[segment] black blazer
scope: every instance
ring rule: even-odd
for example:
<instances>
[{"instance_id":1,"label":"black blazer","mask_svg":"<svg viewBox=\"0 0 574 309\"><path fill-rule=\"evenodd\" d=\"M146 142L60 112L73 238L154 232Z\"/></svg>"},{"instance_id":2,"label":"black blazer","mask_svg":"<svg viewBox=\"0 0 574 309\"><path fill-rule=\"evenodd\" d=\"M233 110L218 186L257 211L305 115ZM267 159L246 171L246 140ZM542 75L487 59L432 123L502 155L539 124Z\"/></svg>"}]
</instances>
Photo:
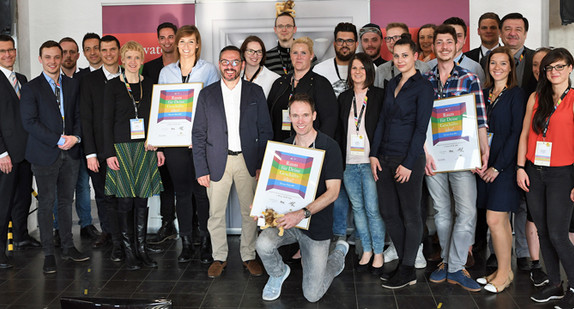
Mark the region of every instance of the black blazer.
<instances>
[{"instance_id":1,"label":"black blazer","mask_svg":"<svg viewBox=\"0 0 574 309\"><path fill-rule=\"evenodd\" d=\"M23 162L25 153L28 136L27 132L24 129L20 115L20 100L10 82L3 73L0 72L0 103L0 154L1 154L7 151L13 163ZM16 76L21 85L27 84L27 79L23 74L16 73Z\"/></svg>"},{"instance_id":2,"label":"black blazer","mask_svg":"<svg viewBox=\"0 0 574 309\"><path fill-rule=\"evenodd\" d=\"M196 177L210 175L210 180L219 181L224 174L228 152L228 130L220 80L204 88L199 94L192 132L193 153ZM256 170L260 168L267 142L273 138L271 123L263 90L260 86L242 79L239 128L242 152L246 166L251 176L255 176Z\"/></svg>"},{"instance_id":3,"label":"black blazer","mask_svg":"<svg viewBox=\"0 0 574 309\"><path fill-rule=\"evenodd\" d=\"M463 54L478 63L480 63L479 61L480 55L480 51L481 47L480 46L476 48L469 51Z\"/></svg>"},{"instance_id":4,"label":"black blazer","mask_svg":"<svg viewBox=\"0 0 574 309\"><path fill-rule=\"evenodd\" d=\"M21 106L21 115L24 128L29 134L25 157L30 163L45 166L54 163L57 159L61 151L57 144L62 134L63 122L54 92L42 73L40 75L29 82L22 87ZM62 88L64 100L65 135L70 135L81 136L80 116L79 107L79 85L77 80L62 75ZM80 149L79 145L75 145L67 152L71 157L75 159L80 159Z\"/></svg>"},{"instance_id":5,"label":"black blazer","mask_svg":"<svg viewBox=\"0 0 574 309\"><path fill-rule=\"evenodd\" d=\"M101 68L83 76L80 82L80 109L82 125L83 148L85 155L96 154L99 160L105 159L104 154L104 135L103 130L104 114L103 110L104 96L104 91L107 80Z\"/></svg>"},{"instance_id":6,"label":"black blazer","mask_svg":"<svg viewBox=\"0 0 574 309\"><path fill-rule=\"evenodd\" d=\"M528 89L531 84L531 79L535 79L532 72L532 62L535 51L530 49L525 46L524 48L525 54L523 61L525 62L524 73L522 78L522 82L521 87L525 92L526 93L528 93Z\"/></svg>"},{"instance_id":7,"label":"black blazer","mask_svg":"<svg viewBox=\"0 0 574 309\"><path fill-rule=\"evenodd\" d=\"M372 146L376 128L384 98L385 92L382 88L371 86L366 95L368 99L365 111L365 127L369 142ZM347 136L348 129L348 122L351 111L354 92L353 89L349 89L340 94L338 98L339 108L339 123L338 136L337 140L341 148L344 163L346 160ZM357 113L359 113L363 102L357 102ZM353 126L352 130L356 130Z\"/></svg>"},{"instance_id":8,"label":"black blazer","mask_svg":"<svg viewBox=\"0 0 574 309\"><path fill-rule=\"evenodd\" d=\"M147 78L150 78L153 83L154 84L158 84L159 77L161 70L164 66L163 64L163 60L162 56L159 57L145 63L142 70L142 75Z\"/></svg>"}]
</instances>

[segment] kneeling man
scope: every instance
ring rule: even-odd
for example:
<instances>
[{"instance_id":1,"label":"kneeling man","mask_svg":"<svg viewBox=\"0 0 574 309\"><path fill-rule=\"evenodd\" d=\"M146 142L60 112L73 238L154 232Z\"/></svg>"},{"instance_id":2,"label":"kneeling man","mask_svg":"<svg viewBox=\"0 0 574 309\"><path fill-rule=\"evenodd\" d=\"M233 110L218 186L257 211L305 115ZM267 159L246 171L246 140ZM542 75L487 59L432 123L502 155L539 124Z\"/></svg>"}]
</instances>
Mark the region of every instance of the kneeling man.
<instances>
[{"instance_id":1,"label":"kneeling man","mask_svg":"<svg viewBox=\"0 0 574 309\"><path fill-rule=\"evenodd\" d=\"M316 117L315 104L307 94L294 94L289 103L289 116L296 134L284 142L303 147L309 147L326 150L321 174L316 194L314 201L301 210L291 212L278 219L278 225L285 229L284 235L279 237L276 227L263 230L256 242L256 249L270 278L264 288L262 299L268 301L275 300L280 296L282 284L290 273L290 269L282 260L277 248L287 244L298 242L301 250L303 274L303 280L302 287L305 298L311 302L316 302L326 293L333 279L343 271L345 259L349 246L343 239L338 241L333 251L329 255L330 240L332 236L333 213L332 206L338 195L343 174L343 164L341 152L337 143L325 134L313 128L313 122ZM311 217L309 230L302 230L294 227L302 220Z\"/></svg>"}]
</instances>

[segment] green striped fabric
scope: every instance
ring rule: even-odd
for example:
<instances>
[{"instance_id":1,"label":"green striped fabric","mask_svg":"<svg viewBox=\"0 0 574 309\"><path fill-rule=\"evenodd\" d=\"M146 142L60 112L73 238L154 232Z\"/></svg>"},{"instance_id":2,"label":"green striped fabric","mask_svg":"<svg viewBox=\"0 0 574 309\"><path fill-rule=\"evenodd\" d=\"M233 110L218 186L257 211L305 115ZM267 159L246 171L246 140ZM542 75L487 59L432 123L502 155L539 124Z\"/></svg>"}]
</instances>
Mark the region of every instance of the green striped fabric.
<instances>
[{"instance_id":1,"label":"green striped fabric","mask_svg":"<svg viewBox=\"0 0 574 309\"><path fill-rule=\"evenodd\" d=\"M133 142L131 143L118 143L114 144L115 149L119 164L120 169L115 171L108 167L106 175L105 190L105 195L113 195L120 198L136 197L143 198L148 198L163 191L163 187L157 165L156 151L146 151L144 147L144 142Z\"/></svg>"}]
</instances>

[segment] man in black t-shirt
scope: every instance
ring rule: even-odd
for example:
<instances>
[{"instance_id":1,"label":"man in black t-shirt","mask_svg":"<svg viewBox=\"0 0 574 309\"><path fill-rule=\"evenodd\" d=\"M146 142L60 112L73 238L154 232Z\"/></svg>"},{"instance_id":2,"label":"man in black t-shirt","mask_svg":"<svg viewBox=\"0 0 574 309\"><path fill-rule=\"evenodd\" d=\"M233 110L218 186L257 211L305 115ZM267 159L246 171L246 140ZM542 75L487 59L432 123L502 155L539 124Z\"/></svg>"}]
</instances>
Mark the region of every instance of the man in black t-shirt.
<instances>
[{"instance_id":1,"label":"man in black t-shirt","mask_svg":"<svg viewBox=\"0 0 574 309\"><path fill-rule=\"evenodd\" d=\"M316 113L313 101L308 95L300 93L293 96L289 103L289 115L296 134L284 142L303 147L311 147L325 150L325 156L322 165L322 169L314 201L302 209L288 213L277 220L278 225L285 229L283 236L279 236L276 228L265 229L260 235L256 244L257 251L266 270L270 277L263 290L262 299L268 301L275 300L280 296L282 284L290 273L290 268L284 264L276 249L281 246L298 242L301 249L303 273L303 280L302 287L305 298L311 302L315 302L322 298L329 287L334 277L340 274L344 268L344 262L349 246L345 241L339 240L334 249L329 255L329 247L332 234L333 215L332 206L338 195L343 174L343 162L339 146L333 139L313 128L313 122L316 117ZM311 217L308 231L294 228L302 219Z\"/></svg>"}]
</instances>

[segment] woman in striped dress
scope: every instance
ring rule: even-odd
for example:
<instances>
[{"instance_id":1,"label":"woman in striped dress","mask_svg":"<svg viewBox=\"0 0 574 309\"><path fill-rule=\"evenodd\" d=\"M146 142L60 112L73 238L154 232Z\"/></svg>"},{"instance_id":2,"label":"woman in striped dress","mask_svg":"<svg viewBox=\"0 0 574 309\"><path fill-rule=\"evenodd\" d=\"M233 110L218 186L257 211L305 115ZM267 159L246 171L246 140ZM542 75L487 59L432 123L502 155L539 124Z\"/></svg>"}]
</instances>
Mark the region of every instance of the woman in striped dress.
<instances>
[{"instance_id":1,"label":"woman in striped dress","mask_svg":"<svg viewBox=\"0 0 574 309\"><path fill-rule=\"evenodd\" d=\"M108 168L106 178L105 193L116 197L120 228L126 259L126 267L130 270L140 269L142 263L148 267L157 267L157 263L146 254L146 240L148 213L147 199L163 190L160 176L157 167L162 165L164 161L164 156L153 148L145 145L146 131L149 119L153 83L150 79L145 79L138 73L144 61L144 51L142 46L134 41L128 41L120 50L121 58L125 68L124 73L118 77L111 80L106 84L104 96L104 150L106 155Z\"/></svg>"}]
</instances>

